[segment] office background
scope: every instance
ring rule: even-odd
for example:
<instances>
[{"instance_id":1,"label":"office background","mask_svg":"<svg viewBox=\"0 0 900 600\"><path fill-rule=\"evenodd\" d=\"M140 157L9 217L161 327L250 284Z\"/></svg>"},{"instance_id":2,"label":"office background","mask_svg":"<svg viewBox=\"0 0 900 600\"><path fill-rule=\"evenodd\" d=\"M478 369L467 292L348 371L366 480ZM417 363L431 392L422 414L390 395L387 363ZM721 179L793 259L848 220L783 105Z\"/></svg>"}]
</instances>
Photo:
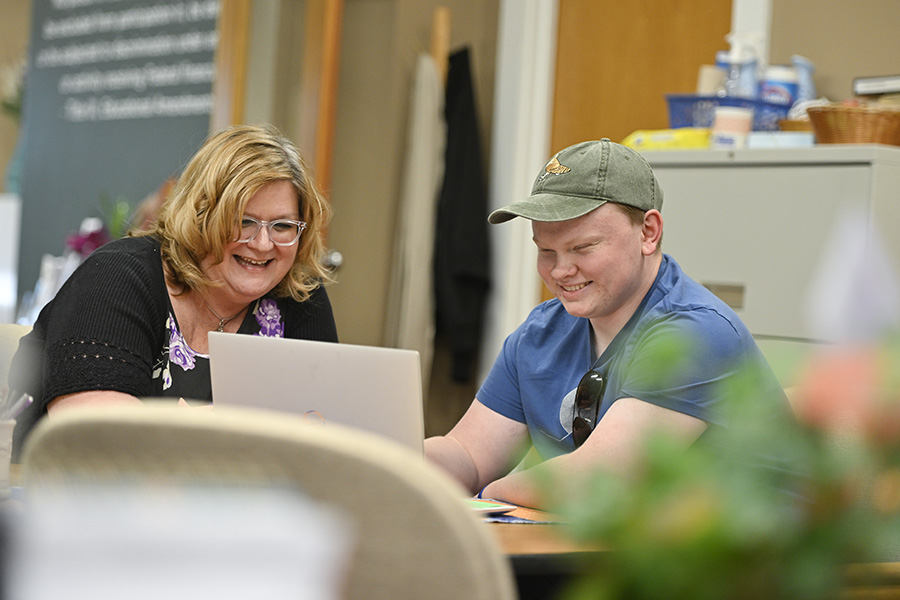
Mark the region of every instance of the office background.
<instances>
[{"instance_id":1,"label":"office background","mask_svg":"<svg viewBox=\"0 0 900 600\"><path fill-rule=\"evenodd\" d=\"M427 51L434 7L445 4L451 11L450 48L469 46L486 172L501 159L496 157L495 122L505 108L496 104L501 33L512 17L506 13L538 4L537 19L558 19L559 29L551 26L559 40L577 40L587 58L578 68L605 71L610 60L622 61L628 58L600 51L619 35L647 44L631 32L644 32L646 27L667 27L661 7L683 13L712 0L656 0L630 4L636 12L630 14L608 0L562 0L555 2L521 2L517 8L502 0L344 0L338 98L330 197L336 213L328 241L345 257L336 284L330 289L341 337L346 342L377 345L383 344L394 231L396 225L411 82L417 54ZM677 35L724 50L724 36L736 15L757 14L769 31L769 63L787 62L792 54L802 54L817 64L816 81L820 94L834 100L850 98L852 77L899 73L900 39L895 28L900 21L900 4L894 0L717 0L719 20L704 29L705 23L681 24ZM542 157L573 141L609 135L613 125L620 131L665 127L663 98L644 97L645 111L619 115L614 104L589 106L589 113L547 114L549 130L545 146L533 154ZM246 120L270 120L283 127L292 112L282 101L292 81L290 61L282 54L274 72L264 72L275 87L268 90L249 82ZM20 0L0 0L0 64L8 64L25 55L32 3ZM447 360L438 350L429 404L447 407L447 422L471 400L477 382L453 384L446 375ZM255 23L251 38L259 49L266 41L281 53L294 37L290 19L273 20L273 11L264 11ZM5 167L12 155L18 133L16 123L0 117L0 166ZM638 79L652 79L654 72L672 71L677 56L645 61ZM283 15L302 15L302 0L257 0L254 5L279 5ZM509 325L503 324L484 349L486 363L496 351L496 340ZM588 96L597 73L584 73L581 88ZM551 86L565 81L556 75L565 65L551 65ZM696 71L697 64L690 59L679 68ZM525 298L524 304L536 301L541 293L535 284L534 299ZM577 14L591 15L590 19L571 19ZM616 105L635 104L631 98ZM668 89L672 92L691 92L687 89ZM46 250L59 254L61 247ZM500 262L504 250L497 247Z\"/></svg>"}]
</instances>

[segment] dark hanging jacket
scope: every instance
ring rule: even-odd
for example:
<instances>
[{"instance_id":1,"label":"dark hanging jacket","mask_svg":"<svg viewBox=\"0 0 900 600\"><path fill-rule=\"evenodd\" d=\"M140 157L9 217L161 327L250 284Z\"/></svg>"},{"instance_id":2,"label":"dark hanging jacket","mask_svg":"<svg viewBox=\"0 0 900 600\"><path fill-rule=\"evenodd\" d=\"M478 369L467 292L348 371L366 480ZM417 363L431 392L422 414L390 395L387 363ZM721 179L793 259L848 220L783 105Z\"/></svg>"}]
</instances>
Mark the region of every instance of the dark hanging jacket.
<instances>
[{"instance_id":1,"label":"dark hanging jacket","mask_svg":"<svg viewBox=\"0 0 900 600\"><path fill-rule=\"evenodd\" d=\"M464 48L450 55L446 89L445 112L447 131L444 178L438 201L434 259L434 275L437 334L449 342L453 358L452 377L456 382L469 382L480 346L484 309L489 288L489 253L487 215L487 197L478 124L472 83L468 48Z\"/></svg>"}]
</instances>

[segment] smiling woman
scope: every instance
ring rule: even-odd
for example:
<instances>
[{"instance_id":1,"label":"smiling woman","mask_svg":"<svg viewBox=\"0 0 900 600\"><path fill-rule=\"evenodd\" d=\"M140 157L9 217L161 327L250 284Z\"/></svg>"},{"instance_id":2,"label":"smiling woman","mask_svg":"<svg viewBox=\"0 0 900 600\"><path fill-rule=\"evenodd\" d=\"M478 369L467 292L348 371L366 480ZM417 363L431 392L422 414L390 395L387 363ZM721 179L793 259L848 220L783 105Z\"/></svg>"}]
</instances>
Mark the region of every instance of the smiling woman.
<instances>
[{"instance_id":1,"label":"smiling woman","mask_svg":"<svg viewBox=\"0 0 900 600\"><path fill-rule=\"evenodd\" d=\"M12 365L11 387L29 392L36 400L30 413L21 416L16 432L16 453L33 424L45 414L79 404L137 402L140 397L172 397L211 403L207 333L214 331L331 341L338 341L334 319L323 285L329 281L321 260L324 250L322 232L331 212L316 190L295 147L273 128L240 126L214 133L191 160L150 229L107 244L90 255L40 315L31 334L23 339Z\"/></svg>"}]
</instances>

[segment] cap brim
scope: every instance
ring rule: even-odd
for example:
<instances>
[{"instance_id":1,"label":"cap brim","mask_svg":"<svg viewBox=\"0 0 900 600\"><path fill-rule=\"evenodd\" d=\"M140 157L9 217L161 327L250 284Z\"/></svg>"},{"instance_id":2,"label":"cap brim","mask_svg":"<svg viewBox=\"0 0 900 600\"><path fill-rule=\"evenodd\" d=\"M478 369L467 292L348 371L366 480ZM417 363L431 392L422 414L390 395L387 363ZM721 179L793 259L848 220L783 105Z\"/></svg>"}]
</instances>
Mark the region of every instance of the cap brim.
<instances>
[{"instance_id":1,"label":"cap brim","mask_svg":"<svg viewBox=\"0 0 900 600\"><path fill-rule=\"evenodd\" d=\"M493 211L488 218L488 223L497 224L505 222L517 217L521 217L535 221L554 222L570 220L584 215L606 203L606 200L598 200L594 198L588 198L549 194L538 194Z\"/></svg>"}]
</instances>

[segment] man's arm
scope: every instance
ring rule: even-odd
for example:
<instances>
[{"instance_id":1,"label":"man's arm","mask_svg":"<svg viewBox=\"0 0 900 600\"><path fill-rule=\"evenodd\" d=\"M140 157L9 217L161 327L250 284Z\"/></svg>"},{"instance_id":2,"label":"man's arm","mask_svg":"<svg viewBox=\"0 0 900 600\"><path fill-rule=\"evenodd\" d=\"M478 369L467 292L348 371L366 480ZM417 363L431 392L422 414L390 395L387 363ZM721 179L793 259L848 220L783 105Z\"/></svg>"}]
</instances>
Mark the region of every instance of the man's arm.
<instances>
[{"instance_id":1,"label":"man's arm","mask_svg":"<svg viewBox=\"0 0 900 600\"><path fill-rule=\"evenodd\" d=\"M639 464L647 436L656 433L666 435L682 442L685 448L695 441L706 428L706 423L697 418L633 398L624 398L616 401L602 418L587 441L577 451L545 461L530 469L514 473L492 482L484 490L483 497L507 501L519 505L541 508L544 495L540 487L542 482L565 482L584 475L594 469L601 468L613 473L628 476Z\"/></svg>"},{"instance_id":2,"label":"man's arm","mask_svg":"<svg viewBox=\"0 0 900 600\"><path fill-rule=\"evenodd\" d=\"M476 399L460 420L447 435L429 438L425 442L425 452L427 459L445 470L473 494L481 490L484 486L509 472L527 451L528 430L526 425L503 416L482 404Z\"/></svg>"}]
</instances>

